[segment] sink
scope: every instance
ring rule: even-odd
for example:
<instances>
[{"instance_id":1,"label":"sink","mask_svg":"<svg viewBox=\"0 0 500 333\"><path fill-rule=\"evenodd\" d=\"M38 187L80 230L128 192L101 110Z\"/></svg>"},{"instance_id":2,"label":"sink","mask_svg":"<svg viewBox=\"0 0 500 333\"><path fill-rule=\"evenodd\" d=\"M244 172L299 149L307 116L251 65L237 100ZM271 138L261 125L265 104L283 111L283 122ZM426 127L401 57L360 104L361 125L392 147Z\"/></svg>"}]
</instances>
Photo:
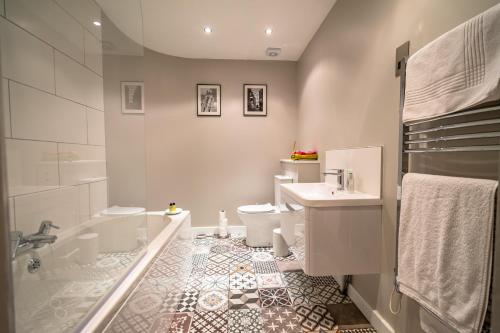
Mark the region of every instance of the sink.
<instances>
[{"instance_id":1,"label":"sink","mask_svg":"<svg viewBox=\"0 0 500 333\"><path fill-rule=\"evenodd\" d=\"M282 192L285 193L291 197L298 203L307 207L324 207L347 206L377 206L382 204L382 199L378 196L360 192L356 192L338 191L334 185L327 183L291 183L289 184L282 184L281 187Z\"/></svg>"},{"instance_id":2,"label":"sink","mask_svg":"<svg viewBox=\"0 0 500 333\"><path fill-rule=\"evenodd\" d=\"M295 212L295 219L282 219L280 224L282 233L284 237L305 273L312 276L356 274L372 274L380 272L381 248L381 217L382 199L376 195L360 192L337 191L336 184L326 183L291 183L281 185L281 196L282 202L287 209ZM297 205L305 207L300 211L293 210Z\"/></svg>"}]
</instances>

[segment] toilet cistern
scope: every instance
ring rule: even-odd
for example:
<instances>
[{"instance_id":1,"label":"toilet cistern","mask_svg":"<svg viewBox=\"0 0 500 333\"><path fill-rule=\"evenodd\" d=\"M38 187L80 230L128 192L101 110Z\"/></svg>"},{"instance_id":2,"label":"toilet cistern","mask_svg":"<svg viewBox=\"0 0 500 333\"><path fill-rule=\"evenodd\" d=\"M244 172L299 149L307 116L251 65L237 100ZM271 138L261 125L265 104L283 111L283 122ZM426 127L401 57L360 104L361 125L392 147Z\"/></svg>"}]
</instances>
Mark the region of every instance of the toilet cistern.
<instances>
[{"instance_id":1,"label":"toilet cistern","mask_svg":"<svg viewBox=\"0 0 500 333\"><path fill-rule=\"evenodd\" d=\"M337 177L337 190L342 191L346 190L345 189L345 170L343 169L328 169L323 172L323 175L336 175Z\"/></svg>"}]
</instances>

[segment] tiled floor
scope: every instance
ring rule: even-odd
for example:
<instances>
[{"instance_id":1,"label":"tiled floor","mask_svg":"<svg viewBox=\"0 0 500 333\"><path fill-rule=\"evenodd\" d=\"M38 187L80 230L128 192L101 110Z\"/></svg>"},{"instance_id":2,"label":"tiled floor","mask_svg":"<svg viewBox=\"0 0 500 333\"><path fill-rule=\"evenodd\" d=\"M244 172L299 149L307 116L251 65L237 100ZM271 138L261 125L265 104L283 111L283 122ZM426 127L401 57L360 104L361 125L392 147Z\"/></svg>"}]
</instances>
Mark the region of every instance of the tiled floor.
<instances>
[{"instance_id":1,"label":"tiled floor","mask_svg":"<svg viewBox=\"0 0 500 333\"><path fill-rule=\"evenodd\" d=\"M339 287L333 277L309 277L300 271L293 255L285 258L275 258L270 248L251 248L246 246L243 238L218 239L209 237L190 241L177 241L164 250L150 269L143 280L129 298L108 326L106 332L125 333L156 332L183 333L240 333L275 333L330 332L375 333L375 329L355 329L338 331L325 305L342 302L350 304L351 300L340 293Z\"/></svg>"}]
</instances>

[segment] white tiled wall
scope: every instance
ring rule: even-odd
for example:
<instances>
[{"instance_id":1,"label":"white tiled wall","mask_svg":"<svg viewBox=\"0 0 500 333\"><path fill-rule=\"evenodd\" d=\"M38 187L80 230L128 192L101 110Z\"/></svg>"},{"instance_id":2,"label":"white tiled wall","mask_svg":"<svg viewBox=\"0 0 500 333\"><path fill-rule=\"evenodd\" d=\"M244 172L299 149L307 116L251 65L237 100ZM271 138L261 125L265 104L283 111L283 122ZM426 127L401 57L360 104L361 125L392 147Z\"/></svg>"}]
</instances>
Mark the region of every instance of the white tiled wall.
<instances>
[{"instance_id":1,"label":"white tiled wall","mask_svg":"<svg viewBox=\"0 0 500 333\"><path fill-rule=\"evenodd\" d=\"M85 33L85 64L95 72L101 75L103 71L102 64L102 51L101 42L93 35L87 31Z\"/></svg>"},{"instance_id":2,"label":"white tiled wall","mask_svg":"<svg viewBox=\"0 0 500 333\"><path fill-rule=\"evenodd\" d=\"M53 49L48 45L39 40L20 28L4 19L0 19L0 36L2 40L2 76L42 90L53 93L55 91L54 74L54 62Z\"/></svg>"},{"instance_id":3,"label":"white tiled wall","mask_svg":"<svg viewBox=\"0 0 500 333\"><path fill-rule=\"evenodd\" d=\"M60 97L37 90L14 82L10 82L10 106L12 129L12 137L17 138L60 142L79 143L87 143L86 117L86 110L84 106Z\"/></svg>"},{"instance_id":4,"label":"white tiled wall","mask_svg":"<svg viewBox=\"0 0 500 333\"><path fill-rule=\"evenodd\" d=\"M55 68L56 90L56 94L85 105L101 110L103 110L103 83L101 77L85 67L60 52L56 51L55 54Z\"/></svg>"},{"instance_id":5,"label":"white tiled wall","mask_svg":"<svg viewBox=\"0 0 500 333\"><path fill-rule=\"evenodd\" d=\"M2 67L2 90L8 168L10 219L11 227L29 234L36 231L41 221L47 219L62 227L62 231L85 221L107 206L106 154L105 149L101 36L100 28L95 27L92 22L101 19L101 11L93 0L0 0L0 27Z\"/></svg>"},{"instance_id":6,"label":"white tiled wall","mask_svg":"<svg viewBox=\"0 0 500 333\"><path fill-rule=\"evenodd\" d=\"M84 30L82 26L67 13L56 3L52 0L6 0L7 18L36 36L58 50L66 54L76 60L82 63L84 59Z\"/></svg>"},{"instance_id":7,"label":"white tiled wall","mask_svg":"<svg viewBox=\"0 0 500 333\"><path fill-rule=\"evenodd\" d=\"M61 185L77 185L79 184L93 182L97 180L101 180L106 177L106 172L105 149L101 146L78 145L72 144L59 144L59 168Z\"/></svg>"},{"instance_id":8,"label":"white tiled wall","mask_svg":"<svg viewBox=\"0 0 500 333\"><path fill-rule=\"evenodd\" d=\"M87 107L88 136L88 144L97 145L105 145L105 129L104 112L98 111Z\"/></svg>"}]
</instances>

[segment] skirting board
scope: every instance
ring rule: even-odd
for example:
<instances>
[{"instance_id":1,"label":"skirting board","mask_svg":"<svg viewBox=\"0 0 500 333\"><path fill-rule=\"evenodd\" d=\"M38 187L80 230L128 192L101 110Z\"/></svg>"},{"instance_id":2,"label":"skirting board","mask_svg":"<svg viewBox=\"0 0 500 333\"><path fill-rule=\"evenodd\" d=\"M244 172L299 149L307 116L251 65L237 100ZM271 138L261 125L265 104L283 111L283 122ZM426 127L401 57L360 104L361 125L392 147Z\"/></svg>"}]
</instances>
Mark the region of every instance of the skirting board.
<instances>
[{"instance_id":1,"label":"skirting board","mask_svg":"<svg viewBox=\"0 0 500 333\"><path fill-rule=\"evenodd\" d=\"M213 234L218 232L218 227L216 226L210 226L208 227L192 227L193 233L194 235L205 234ZM237 234L243 237L246 235L246 227L244 226L228 226L228 232L231 234Z\"/></svg>"},{"instance_id":2,"label":"skirting board","mask_svg":"<svg viewBox=\"0 0 500 333\"><path fill-rule=\"evenodd\" d=\"M361 296L353 286L354 285L349 285L348 291L348 295L354 303L366 317L374 328L376 329L378 333L395 333L393 327L381 316L379 312L373 309Z\"/></svg>"}]
</instances>

